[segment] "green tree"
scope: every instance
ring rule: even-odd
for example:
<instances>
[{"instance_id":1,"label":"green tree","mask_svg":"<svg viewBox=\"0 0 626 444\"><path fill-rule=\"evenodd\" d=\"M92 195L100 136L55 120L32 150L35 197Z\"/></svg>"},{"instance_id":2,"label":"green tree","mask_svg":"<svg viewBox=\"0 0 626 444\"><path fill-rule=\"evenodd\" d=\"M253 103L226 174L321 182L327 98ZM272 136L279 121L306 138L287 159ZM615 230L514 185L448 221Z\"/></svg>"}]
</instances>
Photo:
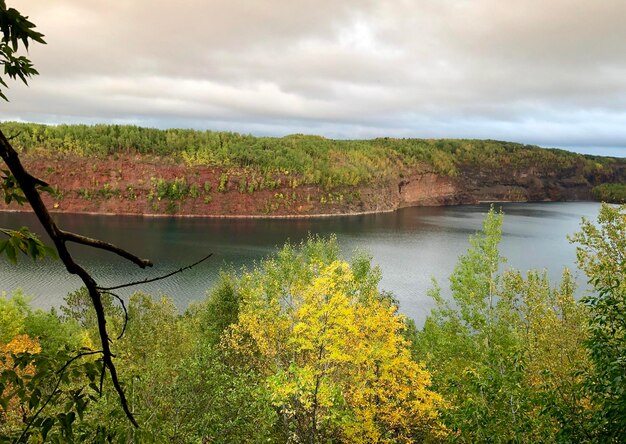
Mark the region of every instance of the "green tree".
<instances>
[{"instance_id":1,"label":"green tree","mask_svg":"<svg viewBox=\"0 0 626 444\"><path fill-rule=\"evenodd\" d=\"M615 207L603 203L596 224L586 219L582 221L581 230L569 239L577 245L577 258L579 266L587 275L594 291L582 301L589 307L590 317L588 326L589 334L586 344L594 364L594 372L590 375L587 385L599 407L596 417L600 438L604 442L626 442L626 206Z\"/></svg>"},{"instance_id":2,"label":"green tree","mask_svg":"<svg viewBox=\"0 0 626 444\"><path fill-rule=\"evenodd\" d=\"M128 389L130 406L140 426L138 430L132 427L123 414L111 388L104 385L102 395L91 401L88 409L74 425L78 436L89 441L110 440L114 442L169 442L176 443L199 442L266 442L272 435L276 416L267 391L259 382L258 374L219 346L221 333L229 324L234 277L224 272L221 283L211 292L207 301L195 304L181 316L170 299L163 297L156 299L141 293L132 294L127 304L128 320L123 337L115 344L120 367L119 377ZM84 289L68 296L62 310L67 318L81 324L88 342L93 342L98 340L97 321L87 293ZM113 331L122 331L125 317L122 310L108 310L109 316L107 321Z\"/></svg>"},{"instance_id":3,"label":"green tree","mask_svg":"<svg viewBox=\"0 0 626 444\"><path fill-rule=\"evenodd\" d=\"M198 307L194 317L198 324L199 334L207 344L214 347L219 345L223 332L232 324L236 323L239 315L239 308L241 300L241 296L238 287L239 281L233 271L227 272L221 271L217 284L210 290L206 302Z\"/></svg>"},{"instance_id":4,"label":"green tree","mask_svg":"<svg viewBox=\"0 0 626 444\"><path fill-rule=\"evenodd\" d=\"M2 89L8 87L6 79L19 79L27 85L27 79L38 74L31 61L23 55L19 55L20 45L27 49L31 40L45 45L43 35L35 30L35 25L31 22L16 9L7 7L5 0L0 0L0 31L2 35L0 42L0 64L4 68L0 78L0 98L9 101ZM24 226L19 230L12 230L0 228L0 234L8 238L0 240L0 254L4 253L9 260L16 263L18 253L24 253L36 259L52 254L52 250L46 247L35 234ZM3 169L0 173L0 191L3 195L6 203L14 201L22 205L27 199L11 171ZM0 147L0 153L5 161L8 153L2 143ZM0 139L7 142L5 137L0 130ZM38 183L47 191L52 191L42 183Z\"/></svg>"},{"instance_id":5,"label":"green tree","mask_svg":"<svg viewBox=\"0 0 626 444\"><path fill-rule=\"evenodd\" d=\"M239 356L234 355L199 336L190 354L175 367L177 375L171 388L171 396L167 399L171 402L170 413L166 419L167 427L175 431L172 442L257 443L277 442L275 431L276 417L269 392L261 382L259 372L239 360Z\"/></svg>"},{"instance_id":6,"label":"green tree","mask_svg":"<svg viewBox=\"0 0 626 444\"><path fill-rule=\"evenodd\" d=\"M80 355L83 359L76 363L76 349L90 345L89 338L76 322L63 320L53 311L33 310L24 296L18 291L9 299L0 295L0 404L0 442L39 442L47 440L51 442L70 442L81 437L75 420L83 418L87 404L95 400L98 393L97 381L102 371L101 365L89 358L90 352Z\"/></svg>"},{"instance_id":7,"label":"green tree","mask_svg":"<svg viewBox=\"0 0 626 444\"><path fill-rule=\"evenodd\" d=\"M620 183L604 183L594 187L592 190L593 195L599 200L603 202L621 204L626 204L626 184Z\"/></svg>"},{"instance_id":8,"label":"green tree","mask_svg":"<svg viewBox=\"0 0 626 444\"><path fill-rule=\"evenodd\" d=\"M590 439L588 427L589 402L581 392L579 374L589 368L583 345L585 310L575 303L573 296L574 286L569 273L565 271L560 288L551 289L545 274L531 270L526 277L515 271L498 272L499 265L503 263L498 247L503 217L491 209L484 222L483 231L470 238L470 247L465 255L461 256L450 278L452 301L445 299L436 285L431 292L437 306L426 320L423 330L417 334L416 352L426 363L433 376L433 387L449 401L450 407L443 415L444 422L454 431L449 435L454 442L582 442Z\"/></svg>"}]
</instances>

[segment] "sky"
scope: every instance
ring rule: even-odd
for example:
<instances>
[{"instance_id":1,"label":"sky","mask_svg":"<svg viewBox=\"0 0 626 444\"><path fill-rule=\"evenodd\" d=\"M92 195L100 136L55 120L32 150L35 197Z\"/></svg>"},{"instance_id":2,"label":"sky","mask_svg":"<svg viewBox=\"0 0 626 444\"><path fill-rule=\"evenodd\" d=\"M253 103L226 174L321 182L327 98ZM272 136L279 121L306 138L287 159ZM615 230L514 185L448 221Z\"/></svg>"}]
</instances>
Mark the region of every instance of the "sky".
<instances>
[{"instance_id":1,"label":"sky","mask_svg":"<svg viewBox=\"0 0 626 444\"><path fill-rule=\"evenodd\" d=\"M11 102L0 104L0 120L18 120L51 123L124 123L163 128L194 128L276 136L298 133L316 134L334 138L414 137L419 138L474 138L506 140L626 158L626 0L276 0L6 0L36 24L48 44L31 46L29 56L41 74L29 82L29 88L12 82L8 94Z\"/></svg>"}]
</instances>

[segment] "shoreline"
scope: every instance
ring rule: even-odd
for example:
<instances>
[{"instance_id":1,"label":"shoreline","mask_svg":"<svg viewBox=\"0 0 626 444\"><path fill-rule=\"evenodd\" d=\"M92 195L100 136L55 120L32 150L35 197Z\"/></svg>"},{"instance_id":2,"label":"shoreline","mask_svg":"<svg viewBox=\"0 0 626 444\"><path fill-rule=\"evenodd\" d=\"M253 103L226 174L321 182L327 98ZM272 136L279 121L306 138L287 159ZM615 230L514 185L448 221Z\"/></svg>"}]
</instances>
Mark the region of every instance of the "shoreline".
<instances>
[{"instance_id":1,"label":"shoreline","mask_svg":"<svg viewBox=\"0 0 626 444\"><path fill-rule=\"evenodd\" d=\"M126 217L130 216L152 218L196 218L219 219L303 219L343 217L393 213L401 208L392 209L375 211L367 211L344 213L299 214L275 215L223 215L209 214L205 215L201 214L184 214L150 213L146 214L138 213L130 213L122 212L118 213L104 212L83 212L61 211L49 210L50 215L61 214L99 216L113 217L116 216L122 216ZM0 212L13 213L29 213L34 214L33 210L7 209L0 209Z\"/></svg>"},{"instance_id":2,"label":"shoreline","mask_svg":"<svg viewBox=\"0 0 626 444\"><path fill-rule=\"evenodd\" d=\"M296 214L276 215L236 215L228 214L224 215L210 214L176 214L158 213L154 214L130 213L95 212L91 211L85 212L59 211L53 209L48 212L53 215L59 214L98 216L114 217L115 216L151 218L196 218L219 219L321 219L337 217L344 217L383 214L392 213L407 207L399 207L394 209L377 210L343 213ZM528 201L502 200L482 200L470 203L451 205L414 205L408 207L445 207L462 206L495 203L542 203L561 202L553 200L545 199L544 200ZM0 212L13 213L29 213L34 214L33 210L25 209L0 209ZM572 200L562 202L598 202L594 200Z\"/></svg>"}]
</instances>

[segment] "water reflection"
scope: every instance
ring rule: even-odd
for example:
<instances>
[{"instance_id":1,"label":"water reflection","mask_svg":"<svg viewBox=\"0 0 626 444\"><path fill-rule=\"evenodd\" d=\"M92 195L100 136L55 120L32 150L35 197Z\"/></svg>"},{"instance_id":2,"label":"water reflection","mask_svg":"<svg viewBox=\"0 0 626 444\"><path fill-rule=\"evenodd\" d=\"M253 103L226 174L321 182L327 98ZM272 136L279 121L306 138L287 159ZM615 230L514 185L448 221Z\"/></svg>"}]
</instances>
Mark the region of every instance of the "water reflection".
<instances>
[{"instance_id":1,"label":"water reflection","mask_svg":"<svg viewBox=\"0 0 626 444\"><path fill-rule=\"evenodd\" d=\"M382 288L392 291L401 302L401 310L421 324L432 305L426 293L434 276L444 288L458 256L466 250L468 236L479 230L489 204L461 207L409 208L392 213L320 219L222 219L95 216L61 214L54 217L66 229L121 245L140 256L154 259L155 268L144 271L109 253L74 245L70 248L104 286L156 276L197 260L212 251L214 255L207 263L167 280L142 286L142 290L155 294L169 294L182 309L191 301L203 298L207 289L214 283L221 267L250 267L254 262L270 254L287 240L297 244L311 234L327 235L335 232L346 260L358 249L368 250L383 271ZM566 236L577 230L582 215L594 219L599 207L597 203L530 203L526 204L501 204L505 214L502 251L509 259L507 266L523 270L530 268L546 268L555 283L565 265L573 268L575 248L567 242ZM60 263L48 260L37 263L23 259L16 268L0 258L0 289L10 292L19 286L32 296L35 305L44 308L59 305L67 292L76 289L80 283L78 279L67 274ZM38 227L32 214L0 213L0 226L16 228L23 225Z\"/></svg>"}]
</instances>

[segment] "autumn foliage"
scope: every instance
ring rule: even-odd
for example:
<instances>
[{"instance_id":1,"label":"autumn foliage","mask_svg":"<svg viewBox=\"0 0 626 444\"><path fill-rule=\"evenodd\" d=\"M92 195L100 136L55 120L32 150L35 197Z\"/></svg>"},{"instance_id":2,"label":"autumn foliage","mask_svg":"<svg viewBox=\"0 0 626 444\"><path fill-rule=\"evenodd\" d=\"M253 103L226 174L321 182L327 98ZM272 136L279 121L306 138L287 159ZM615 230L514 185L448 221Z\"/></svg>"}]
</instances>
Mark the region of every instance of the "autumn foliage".
<instances>
[{"instance_id":1,"label":"autumn foliage","mask_svg":"<svg viewBox=\"0 0 626 444\"><path fill-rule=\"evenodd\" d=\"M411 359L408 341L401 335L405 327L403 316L397 314L397 307L391 300L380 295L374 286L365 286L355 276L346 262L328 257L323 260L311 254L315 247L315 241L310 241L300 254L288 247L279 254L279 260L265 262L262 268L244 277L241 289L243 296L238 322L230 328L223 344L261 368L274 405L278 409L287 439L297 442L335 441L372 443L381 442L412 442L419 437L444 435L445 431L438 420L438 410L443 404L442 398L430 389L430 376L423 366ZM299 269L294 278L282 282L273 280L295 265Z\"/></svg>"},{"instance_id":2,"label":"autumn foliage","mask_svg":"<svg viewBox=\"0 0 626 444\"><path fill-rule=\"evenodd\" d=\"M0 373L6 370L14 370L17 379L34 375L35 369L31 363L23 367L18 367L14 361L14 356L27 353L34 354L41 352L41 347L38 340L32 338L25 334L16 334L8 343L4 344L0 343ZM22 404L16 396L10 396L15 387L10 383L0 387L0 398L4 400L0 408L0 434L5 427L13 427L23 425L23 419L28 415L29 411L28 406Z\"/></svg>"}]
</instances>

